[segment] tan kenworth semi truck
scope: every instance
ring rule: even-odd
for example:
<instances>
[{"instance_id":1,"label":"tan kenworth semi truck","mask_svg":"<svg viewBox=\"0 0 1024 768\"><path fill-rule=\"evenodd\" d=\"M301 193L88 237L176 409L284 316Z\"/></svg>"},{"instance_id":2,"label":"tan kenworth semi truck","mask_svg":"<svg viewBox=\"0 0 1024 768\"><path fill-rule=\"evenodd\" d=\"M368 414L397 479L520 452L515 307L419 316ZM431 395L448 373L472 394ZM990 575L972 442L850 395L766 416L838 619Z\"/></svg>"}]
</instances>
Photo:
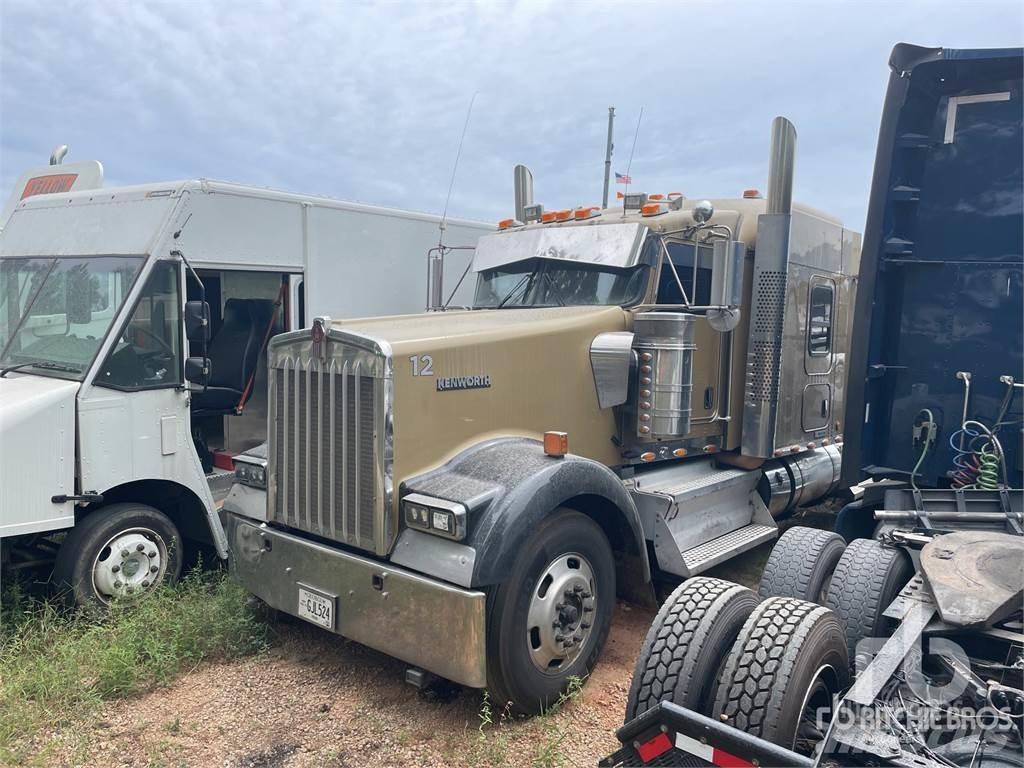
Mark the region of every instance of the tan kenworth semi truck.
<instances>
[{"instance_id":1,"label":"tan kenworth semi truck","mask_svg":"<svg viewBox=\"0 0 1024 768\"><path fill-rule=\"evenodd\" d=\"M838 481L847 352L860 238L829 216L791 202L795 130L780 117L774 122L768 194L694 203L678 195L627 195L622 207L548 211L517 194L518 216L481 238L474 254L475 298L473 309L350 321L315 320L311 329L280 335L269 347L269 437L266 454L238 457L237 482L224 506L234 574L267 605L404 660L416 679L425 671L471 687L489 688L493 700L533 713L554 701L572 677L587 678L603 650L618 592L636 594L658 571L686 579L777 536L775 517L830 493Z\"/></svg>"}]
</instances>

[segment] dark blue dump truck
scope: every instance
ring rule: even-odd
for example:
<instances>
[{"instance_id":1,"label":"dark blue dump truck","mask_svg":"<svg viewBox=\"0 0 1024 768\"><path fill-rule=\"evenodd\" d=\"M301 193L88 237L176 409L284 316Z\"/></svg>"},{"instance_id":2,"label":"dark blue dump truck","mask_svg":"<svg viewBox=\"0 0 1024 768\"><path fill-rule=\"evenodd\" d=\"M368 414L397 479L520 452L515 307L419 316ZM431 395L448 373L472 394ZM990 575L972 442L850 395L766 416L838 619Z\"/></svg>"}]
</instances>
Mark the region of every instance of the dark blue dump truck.
<instances>
[{"instance_id":1,"label":"dark blue dump truck","mask_svg":"<svg viewBox=\"0 0 1024 768\"><path fill-rule=\"evenodd\" d=\"M863 243L850 358L842 473L849 496L832 532L792 526L774 546L757 591L705 576L687 580L664 602L641 649L628 698L625 724L617 733L622 748L602 761L603 766L903 766L916 768L1024 766L1024 514L1021 509L1024 321L1024 155L1022 80L1024 49L950 50L899 44L892 53Z\"/></svg>"}]
</instances>

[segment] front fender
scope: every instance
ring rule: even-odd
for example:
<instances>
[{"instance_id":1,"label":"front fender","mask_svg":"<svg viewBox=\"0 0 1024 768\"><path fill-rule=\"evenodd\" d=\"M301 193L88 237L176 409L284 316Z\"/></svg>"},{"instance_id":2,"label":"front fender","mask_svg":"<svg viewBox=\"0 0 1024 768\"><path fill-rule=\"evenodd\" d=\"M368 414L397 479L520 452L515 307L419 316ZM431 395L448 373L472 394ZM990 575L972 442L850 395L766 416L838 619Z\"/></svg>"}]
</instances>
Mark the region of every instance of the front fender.
<instances>
[{"instance_id":1,"label":"front fender","mask_svg":"<svg viewBox=\"0 0 1024 768\"><path fill-rule=\"evenodd\" d=\"M401 493L415 492L463 503L468 509L468 531L465 543L476 551L471 586L478 587L500 583L511 568L515 556L539 522L568 501L583 497L620 516L633 541L611 541L613 549L630 549L641 561L645 581L650 578L647 551L637 509L619 478L606 465L573 455L558 458L547 456L540 442L524 438L508 438L486 442L467 450L441 468L403 483Z\"/></svg>"}]
</instances>

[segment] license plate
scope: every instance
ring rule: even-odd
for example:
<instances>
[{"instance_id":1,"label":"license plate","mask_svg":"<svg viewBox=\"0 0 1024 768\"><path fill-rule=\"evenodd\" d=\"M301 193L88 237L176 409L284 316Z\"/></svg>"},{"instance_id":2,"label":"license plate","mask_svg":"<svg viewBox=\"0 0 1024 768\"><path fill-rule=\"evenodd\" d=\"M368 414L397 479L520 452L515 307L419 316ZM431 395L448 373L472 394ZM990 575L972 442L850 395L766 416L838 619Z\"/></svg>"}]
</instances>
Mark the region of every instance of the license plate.
<instances>
[{"instance_id":1,"label":"license plate","mask_svg":"<svg viewBox=\"0 0 1024 768\"><path fill-rule=\"evenodd\" d=\"M335 624L335 598L303 587L299 587L298 594L298 616L310 622L333 631Z\"/></svg>"}]
</instances>

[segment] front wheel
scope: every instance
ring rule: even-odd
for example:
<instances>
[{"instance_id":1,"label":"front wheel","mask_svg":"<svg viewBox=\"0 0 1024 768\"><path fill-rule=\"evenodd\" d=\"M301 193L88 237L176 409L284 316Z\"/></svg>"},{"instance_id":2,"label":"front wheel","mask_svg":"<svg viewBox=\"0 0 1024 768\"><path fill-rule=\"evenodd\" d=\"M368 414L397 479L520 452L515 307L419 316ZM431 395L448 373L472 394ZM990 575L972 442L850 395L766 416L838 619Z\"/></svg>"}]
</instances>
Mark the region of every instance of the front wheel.
<instances>
[{"instance_id":1,"label":"front wheel","mask_svg":"<svg viewBox=\"0 0 1024 768\"><path fill-rule=\"evenodd\" d=\"M180 536L174 523L158 509L135 503L120 503L101 508L93 512L71 530L61 545L54 570L54 580L71 602L81 605L92 604L107 605L115 598L142 595L163 583L175 581L180 574L182 562Z\"/></svg>"},{"instance_id":2,"label":"front wheel","mask_svg":"<svg viewBox=\"0 0 1024 768\"><path fill-rule=\"evenodd\" d=\"M520 551L506 580L497 588L490 608L487 633L488 653L488 690L500 708L507 703L516 711L527 714L538 714L555 704L574 678L583 680L592 672L607 639L615 600L614 559L608 542L601 528L589 518L577 511L561 508L537 527Z\"/></svg>"}]
</instances>

